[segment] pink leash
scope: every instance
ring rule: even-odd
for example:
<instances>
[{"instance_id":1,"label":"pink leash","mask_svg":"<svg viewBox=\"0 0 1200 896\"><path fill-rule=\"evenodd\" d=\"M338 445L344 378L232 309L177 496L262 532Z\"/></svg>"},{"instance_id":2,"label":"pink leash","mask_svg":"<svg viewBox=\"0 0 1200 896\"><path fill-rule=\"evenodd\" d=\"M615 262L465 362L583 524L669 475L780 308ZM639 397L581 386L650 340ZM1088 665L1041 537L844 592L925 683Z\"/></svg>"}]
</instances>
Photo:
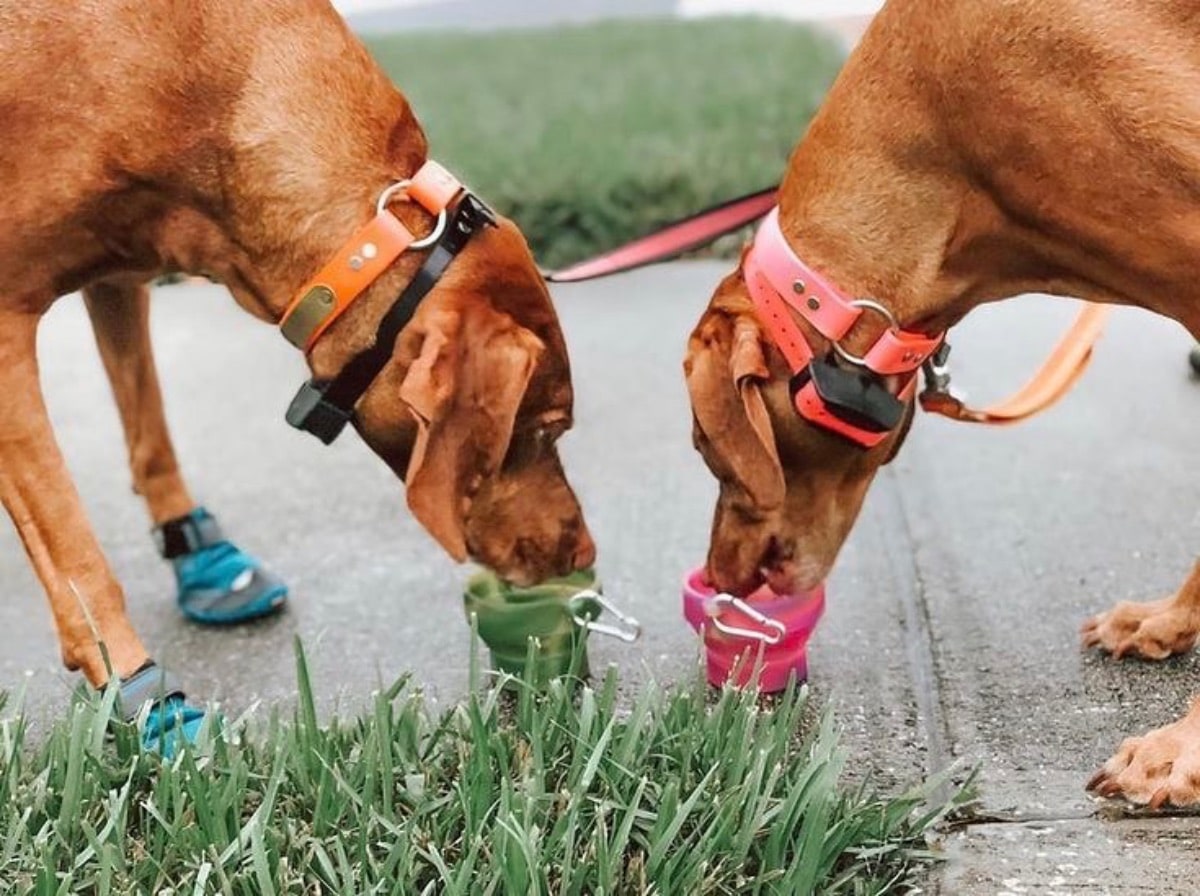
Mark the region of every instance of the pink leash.
<instances>
[{"instance_id":1,"label":"pink leash","mask_svg":"<svg viewBox=\"0 0 1200 896\"><path fill-rule=\"evenodd\" d=\"M581 282L631 270L649 264L666 260L706 245L723 235L733 232L766 216L775 204L778 186L772 187L733 199L667 225L654 232L615 249L557 271L542 272L547 282L566 283Z\"/></svg>"}]
</instances>

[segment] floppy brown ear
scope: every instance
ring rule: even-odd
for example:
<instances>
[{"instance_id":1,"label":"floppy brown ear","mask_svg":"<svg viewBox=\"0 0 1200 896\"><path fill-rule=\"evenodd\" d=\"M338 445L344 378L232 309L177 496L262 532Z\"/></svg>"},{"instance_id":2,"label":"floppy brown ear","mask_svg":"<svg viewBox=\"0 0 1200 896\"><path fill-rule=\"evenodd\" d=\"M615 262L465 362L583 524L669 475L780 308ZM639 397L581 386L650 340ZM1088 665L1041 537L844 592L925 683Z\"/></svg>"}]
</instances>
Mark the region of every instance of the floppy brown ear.
<instances>
[{"instance_id":1,"label":"floppy brown ear","mask_svg":"<svg viewBox=\"0 0 1200 896\"><path fill-rule=\"evenodd\" d=\"M405 478L408 505L416 518L452 557L462 562L467 556L465 521L469 505L481 482L498 471L507 453L519 407L544 346L536 336L509 317L484 305L460 312L445 312L434 319L423 341L420 353L407 372L399 394L418 421L419 430Z\"/></svg>"},{"instance_id":2,"label":"floppy brown ear","mask_svg":"<svg viewBox=\"0 0 1200 896\"><path fill-rule=\"evenodd\" d=\"M759 387L770 375L762 347L762 336L757 324L748 316L709 312L689 340L689 353L684 365L697 433L706 443L705 458L721 482L739 486L756 508L766 511L781 506L785 496L785 483L770 418Z\"/></svg>"}]
</instances>

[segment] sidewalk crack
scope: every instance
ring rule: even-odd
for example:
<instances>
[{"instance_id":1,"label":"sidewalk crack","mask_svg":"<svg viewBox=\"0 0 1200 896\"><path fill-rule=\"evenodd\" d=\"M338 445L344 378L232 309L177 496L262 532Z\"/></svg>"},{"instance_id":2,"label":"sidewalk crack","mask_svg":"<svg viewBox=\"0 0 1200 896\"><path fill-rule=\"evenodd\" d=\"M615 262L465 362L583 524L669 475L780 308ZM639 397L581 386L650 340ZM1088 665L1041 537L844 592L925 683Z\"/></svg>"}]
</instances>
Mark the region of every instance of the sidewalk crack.
<instances>
[{"instance_id":1,"label":"sidewalk crack","mask_svg":"<svg viewBox=\"0 0 1200 896\"><path fill-rule=\"evenodd\" d=\"M887 505L884 519L900 521L901 533L897 534L892 527L885 526L881 539L895 583L905 631L904 644L919 717L923 724L927 753L927 772L931 775L938 775L953 764L949 746L951 740L950 729L942 704L942 689L924 580L916 551L912 522L896 473L886 468L882 474L887 486L878 492ZM953 790L953 784L947 779L940 787L947 797Z\"/></svg>"}]
</instances>

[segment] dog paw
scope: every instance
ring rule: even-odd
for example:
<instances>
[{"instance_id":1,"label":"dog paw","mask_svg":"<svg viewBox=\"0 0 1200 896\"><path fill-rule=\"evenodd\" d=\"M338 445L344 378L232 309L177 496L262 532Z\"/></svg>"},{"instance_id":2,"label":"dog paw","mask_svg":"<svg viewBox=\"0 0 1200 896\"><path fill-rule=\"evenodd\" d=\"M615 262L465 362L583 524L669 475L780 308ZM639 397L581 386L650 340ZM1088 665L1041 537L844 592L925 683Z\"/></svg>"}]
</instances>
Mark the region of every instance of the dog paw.
<instances>
[{"instance_id":1,"label":"dog paw","mask_svg":"<svg viewBox=\"0 0 1200 896\"><path fill-rule=\"evenodd\" d=\"M242 551L228 541L221 541L172 560L178 586L177 603L184 615L192 621L209 625L230 625L252 621L279 612L287 600L288 588L279 578L264 568L258 560Z\"/></svg>"},{"instance_id":2,"label":"dog paw","mask_svg":"<svg viewBox=\"0 0 1200 896\"><path fill-rule=\"evenodd\" d=\"M1180 608L1175 597L1145 603L1121 602L1111 610L1089 619L1081 629L1083 648L1099 647L1119 659L1129 655L1151 660L1158 660L1190 651L1196 644L1198 629L1195 614Z\"/></svg>"},{"instance_id":3,"label":"dog paw","mask_svg":"<svg viewBox=\"0 0 1200 896\"><path fill-rule=\"evenodd\" d=\"M1117 752L1089 782L1086 788L1098 796L1124 799L1156 810L1165 805L1180 807L1200 804L1200 718L1194 705L1193 710L1182 720L1150 732L1144 736L1125 739Z\"/></svg>"}]
</instances>

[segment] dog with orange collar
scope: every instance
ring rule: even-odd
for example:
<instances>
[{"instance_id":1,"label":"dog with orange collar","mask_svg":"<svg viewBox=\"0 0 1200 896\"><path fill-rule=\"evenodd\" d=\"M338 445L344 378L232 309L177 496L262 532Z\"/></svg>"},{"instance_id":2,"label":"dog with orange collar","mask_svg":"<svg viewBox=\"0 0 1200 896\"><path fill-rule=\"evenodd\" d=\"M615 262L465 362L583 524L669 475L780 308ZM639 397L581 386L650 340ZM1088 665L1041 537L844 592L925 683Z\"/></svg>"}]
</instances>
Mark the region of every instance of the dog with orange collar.
<instances>
[{"instance_id":1,"label":"dog with orange collar","mask_svg":"<svg viewBox=\"0 0 1200 896\"><path fill-rule=\"evenodd\" d=\"M551 300L522 235L428 158L426 139L406 101L326 0L149 4L110 0L76 5L41 0L0 6L0 99L5 135L0 154L8 194L0 214L0 272L8 290L0 304L1 496L48 596L65 665L99 687L115 675L137 703L157 690L161 702L180 708L183 690L154 665L127 614L121 586L104 556L56 443L38 383L36 333L40 318L60 296L82 289L125 430L135 490L145 498L164 555L177 563L191 613L208 621L230 621L227 601L241 579L261 603L250 616L277 608L283 587L233 547L210 513L197 507L178 468L166 425L150 346L146 282L167 271L201 272L221 281L249 314L284 327L284 335L305 353L312 375L287 413L289 422L329 442L349 423L405 483L408 508L454 559L472 558L520 586L590 568L596 551L557 452L556 439L572 425L573 393L565 344ZM196 715L158 706L147 742L193 733Z\"/></svg>"}]
</instances>

